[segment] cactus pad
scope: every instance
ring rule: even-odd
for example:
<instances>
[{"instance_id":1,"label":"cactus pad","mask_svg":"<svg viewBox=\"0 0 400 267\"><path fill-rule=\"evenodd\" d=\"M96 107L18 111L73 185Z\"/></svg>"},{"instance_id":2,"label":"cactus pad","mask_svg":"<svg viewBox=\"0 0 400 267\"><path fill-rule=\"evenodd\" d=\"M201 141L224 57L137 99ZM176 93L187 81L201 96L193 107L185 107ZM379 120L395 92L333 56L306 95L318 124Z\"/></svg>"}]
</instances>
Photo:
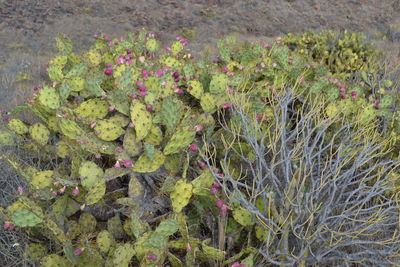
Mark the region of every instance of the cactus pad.
<instances>
[{"instance_id":1,"label":"cactus pad","mask_svg":"<svg viewBox=\"0 0 400 267\"><path fill-rule=\"evenodd\" d=\"M146 110L146 106L142 103L138 101L131 105L130 112L132 123L135 125L136 137L138 141L143 139L149 132L151 128L152 122L152 117L150 112Z\"/></svg>"},{"instance_id":2,"label":"cactus pad","mask_svg":"<svg viewBox=\"0 0 400 267\"><path fill-rule=\"evenodd\" d=\"M54 88L46 86L45 86L39 91L38 98L39 102L44 106L51 109L56 109L60 107L60 99L58 94Z\"/></svg>"},{"instance_id":3,"label":"cactus pad","mask_svg":"<svg viewBox=\"0 0 400 267\"><path fill-rule=\"evenodd\" d=\"M215 100L215 96L209 93L206 93L201 97L200 102L201 106L204 111L210 113L214 112L216 109L217 101Z\"/></svg>"},{"instance_id":4,"label":"cactus pad","mask_svg":"<svg viewBox=\"0 0 400 267\"><path fill-rule=\"evenodd\" d=\"M66 119L60 119L58 123L60 130L64 135L72 139L80 139L83 135L84 137L84 131L80 128L78 124L72 120Z\"/></svg>"},{"instance_id":5,"label":"cactus pad","mask_svg":"<svg viewBox=\"0 0 400 267\"><path fill-rule=\"evenodd\" d=\"M36 124L32 125L29 129L31 137L39 144L42 146L46 145L48 141L50 134L50 132L47 127L40 123L34 123Z\"/></svg>"},{"instance_id":6,"label":"cactus pad","mask_svg":"<svg viewBox=\"0 0 400 267\"><path fill-rule=\"evenodd\" d=\"M49 170L45 170L47 171L42 171L35 174L32 178L30 182L31 185L35 188L43 189L52 185L53 181L52 174L53 176L53 171Z\"/></svg>"},{"instance_id":7,"label":"cactus pad","mask_svg":"<svg viewBox=\"0 0 400 267\"><path fill-rule=\"evenodd\" d=\"M88 212L85 212L81 214L79 218L79 223L81 230L87 233L94 232L97 224L96 220L94 216Z\"/></svg>"},{"instance_id":8,"label":"cactus pad","mask_svg":"<svg viewBox=\"0 0 400 267\"><path fill-rule=\"evenodd\" d=\"M216 248L207 245L208 240L204 240L202 243L202 250L206 257L210 260L223 260L225 257L225 252Z\"/></svg>"},{"instance_id":9,"label":"cactus pad","mask_svg":"<svg viewBox=\"0 0 400 267\"><path fill-rule=\"evenodd\" d=\"M12 220L14 223L16 225L20 227L33 227L43 222L42 218L38 217L37 215L30 211L25 209L21 209L14 212L12 216Z\"/></svg>"},{"instance_id":10,"label":"cactus pad","mask_svg":"<svg viewBox=\"0 0 400 267\"><path fill-rule=\"evenodd\" d=\"M94 129L96 133L99 138L105 141L112 141L116 139L121 136L125 132L123 128L119 125L112 121L108 120L102 120L98 122Z\"/></svg>"},{"instance_id":11,"label":"cactus pad","mask_svg":"<svg viewBox=\"0 0 400 267\"><path fill-rule=\"evenodd\" d=\"M145 154L141 155L138 160L134 163L133 171L141 173L144 173L153 172L159 169L163 164L165 160L165 156L159 151L156 151L152 160L148 158L149 157Z\"/></svg>"},{"instance_id":12,"label":"cactus pad","mask_svg":"<svg viewBox=\"0 0 400 267\"><path fill-rule=\"evenodd\" d=\"M190 94L196 98L196 99L200 99L203 94L204 93L202 84L198 81L197 80L193 80L188 82L188 85L191 86L191 89L188 89L189 94Z\"/></svg>"},{"instance_id":13,"label":"cactus pad","mask_svg":"<svg viewBox=\"0 0 400 267\"><path fill-rule=\"evenodd\" d=\"M101 99L94 98L86 101L80 104L80 105L75 111L77 115L82 117L83 118L88 118L93 120L97 119L101 119L105 117L108 113L108 105L106 101Z\"/></svg>"},{"instance_id":14,"label":"cactus pad","mask_svg":"<svg viewBox=\"0 0 400 267\"><path fill-rule=\"evenodd\" d=\"M104 180L103 180L93 185L95 186L91 187L86 195L85 203L88 205L92 205L96 203L102 199L106 191L106 184Z\"/></svg>"},{"instance_id":15,"label":"cactus pad","mask_svg":"<svg viewBox=\"0 0 400 267\"><path fill-rule=\"evenodd\" d=\"M121 221L119 214L116 214L114 217L110 218L107 222L107 229L112 235L115 239L121 239L123 238L125 233Z\"/></svg>"},{"instance_id":16,"label":"cactus pad","mask_svg":"<svg viewBox=\"0 0 400 267\"><path fill-rule=\"evenodd\" d=\"M228 79L226 74L221 73L213 75L212 79L210 83L210 92L213 94L221 94L225 93L227 88L228 88Z\"/></svg>"},{"instance_id":17,"label":"cactus pad","mask_svg":"<svg viewBox=\"0 0 400 267\"><path fill-rule=\"evenodd\" d=\"M12 131L17 134L22 135L28 133L29 131L28 127L24 124L21 120L17 119L14 118L9 121L7 127Z\"/></svg>"},{"instance_id":18,"label":"cactus pad","mask_svg":"<svg viewBox=\"0 0 400 267\"><path fill-rule=\"evenodd\" d=\"M67 259L56 254L50 254L42 259L41 264L41 266L46 267L63 267L68 266L70 265Z\"/></svg>"},{"instance_id":19,"label":"cactus pad","mask_svg":"<svg viewBox=\"0 0 400 267\"><path fill-rule=\"evenodd\" d=\"M81 183L84 188L88 190L94 186L98 183L104 180L103 175L104 177L104 173L102 169L93 162L89 161L84 161L81 165L79 169L79 174L81 178Z\"/></svg>"},{"instance_id":20,"label":"cactus pad","mask_svg":"<svg viewBox=\"0 0 400 267\"><path fill-rule=\"evenodd\" d=\"M102 61L102 57L100 53L95 49L91 49L93 50L89 50L85 55L85 59L86 58L88 63L93 67L100 65L101 61Z\"/></svg>"},{"instance_id":21,"label":"cactus pad","mask_svg":"<svg viewBox=\"0 0 400 267\"><path fill-rule=\"evenodd\" d=\"M146 44L146 48L149 52L153 53L157 51L159 47L159 45L158 41L154 38L151 38L147 40Z\"/></svg>"},{"instance_id":22,"label":"cactus pad","mask_svg":"<svg viewBox=\"0 0 400 267\"><path fill-rule=\"evenodd\" d=\"M172 43L171 47L171 51L174 56L176 55L183 50L184 46L180 41L176 41Z\"/></svg>"},{"instance_id":23,"label":"cactus pad","mask_svg":"<svg viewBox=\"0 0 400 267\"><path fill-rule=\"evenodd\" d=\"M155 233L160 235L162 237L166 238L172 235L176 232L178 231L179 226L177 222L174 220L170 219L168 220L162 221L158 227L156 228Z\"/></svg>"},{"instance_id":24,"label":"cactus pad","mask_svg":"<svg viewBox=\"0 0 400 267\"><path fill-rule=\"evenodd\" d=\"M143 141L154 146L160 145L163 140L162 132L160 128L157 126L153 124L151 127L150 131Z\"/></svg>"},{"instance_id":25,"label":"cactus pad","mask_svg":"<svg viewBox=\"0 0 400 267\"><path fill-rule=\"evenodd\" d=\"M124 150L125 151L131 156L135 156L139 154L141 150L142 146L142 143L137 141L135 132L133 129L129 128L126 132L124 136L123 146Z\"/></svg>"},{"instance_id":26,"label":"cactus pad","mask_svg":"<svg viewBox=\"0 0 400 267\"><path fill-rule=\"evenodd\" d=\"M185 180L180 180L176 182L174 190L170 195L171 200L172 202L173 210L178 213L181 212L184 207L188 204L190 199L192 195L192 191L193 187L191 184L187 184Z\"/></svg>"},{"instance_id":27,"label":"cactus pad","mask_svg":"<svg viewBox=\"0 0 400 267\"><path fill-rule=\"evenodd\" d=\"M252 219L252 215L249 211L244 208L240 207L241 208L234 209L233 212L233 216L235 220L243 226L250 226L254 224L254 222Z\"/></svg>"},{"instance_id":28,"label":"cactus pad","mask_svg":"<svg viewBox=\"0 0 400 267\"><path fill-rule=\"evenodd\" d=\"M196 132L194 131L190 131L190 127L186 126L182 130L178 131L174 134L166 145L164 149L164 154L167 155L176 153L180 152L181 149L186 148L191 144L196 134Z\"/></svg>"},{"instance_id":29,"label":"cactus pad","mask_svg":"<svg viewBox=\"0 0 400 267\"><path fill-rule=\"evenodd\" d=\"M96 241L97 246L102 253L107 253L113 244L114 243L114 239L111 233L106 230L102 230L104 231L99 232L97 236Z\"/></svg>"},{"instance_id":30,"label":"cactus pad","mask_svg":"<svg viewBox=\"0 0 400 267\"><path fill-rule=\"evenodd\" d=\"M128 243L123 244L119 245L118 245L114 252L112 261L114 265L115 266L128 267L132 257L135 255L135 250L132 244Z\"/></svg>"},{"instance_id":31,"label":"cactus pad","mask_svg":"<svg viewBox=\"0 0 400 267\"><path fill-rule=\"evenodd\" d=\"M161 112L161 117L162 123L166 126L168 133L172 133L180 120L183 110L184 105L183 102L177 99L169 98L165 98L162 103Z\"/></svg>"}]
</instances>

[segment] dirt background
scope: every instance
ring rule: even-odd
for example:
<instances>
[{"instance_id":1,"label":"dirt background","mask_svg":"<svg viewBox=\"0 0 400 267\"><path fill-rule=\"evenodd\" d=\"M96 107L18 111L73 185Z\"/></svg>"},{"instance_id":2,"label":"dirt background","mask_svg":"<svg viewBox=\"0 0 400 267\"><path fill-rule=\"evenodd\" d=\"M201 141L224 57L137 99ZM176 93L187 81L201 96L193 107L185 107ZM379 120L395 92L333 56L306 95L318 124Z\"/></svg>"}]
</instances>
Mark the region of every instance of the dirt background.
<instances>
[{"instance_id":1,"label":"dirt background","mask_svg":"<svg viewBox=\"0 0 400 267\"><path fill-rule=\"evenodd\" d=\"M216 39L228 34L235 34L243 38L263 38L274 37L291 32L301 32L306 30L345 29L364 32L368 35L387 39L389 44L400 43L400 29L395 25L400 25L400 0L218 0L15 0L0 0L0 59L2 63L0 67L0 109L7 109L21 102L32 93L31 87L43 83L45 78L44 65L56 52L54 38L58 33L65 33L72 37L76 51L86 50L93 41L92 35L96 33L104 33L112 37L120 36L143 27L155 33L162 41L167 42L182 34L186 30L194 30L195 36L190 41L190 46L194 52L200 51L202 47L215 45Z\"/></svg>"}]
</instances>

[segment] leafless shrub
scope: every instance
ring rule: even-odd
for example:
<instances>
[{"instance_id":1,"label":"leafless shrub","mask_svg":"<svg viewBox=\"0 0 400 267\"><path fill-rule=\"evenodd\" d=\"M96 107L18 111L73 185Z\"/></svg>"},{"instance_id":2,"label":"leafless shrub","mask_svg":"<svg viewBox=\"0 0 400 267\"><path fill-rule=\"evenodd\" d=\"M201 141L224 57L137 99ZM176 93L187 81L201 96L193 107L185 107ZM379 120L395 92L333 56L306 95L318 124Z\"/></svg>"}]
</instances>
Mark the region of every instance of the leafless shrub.
<instances>
[{"instance_id":1,"label":"leafless shrub","mask_svg":"<svg viewBox=\"0 0 400 267\"><path fill-rule=\"evenodd\" d=\"M235 104L231 114L236 120L236 124L221 122L226 133L223 139L225 153L220 162L226 178L222 181L215 175L216 180L220 183L231 201L239 203L251 213L259 226L268 231L268 239L258 247L263 259L261 265L300 266L312 265L325 266L352 266L356 263L360 266L386 266L400 264L399 206L398 199L391 188L393 177L400 166L399 162L387 158L387 152L384 148L384 143L373 125L358 127L356 119L353 123L339 123L340 129L331 134L333 124L338 125L339 118L326 119L322 107L324 103L311 105L306 99L302 100L301 108L294 108L294 103L301 100L290 88L284 92L275 94L271 99L274 117L266 129L261 129L258 121L250 116L242 104ZM248 160L248 154L235 149L234 143L243 142L249 145L256 156L255 161ZM217 164L211 156L206 156L206 160L210 169ZM261 200L264 209L255 203ZM229 162L239 156L240 161ZM232 164L237 171L233 172ZM241 174L237 175L239 169Z\"/></svg>"}]
</instances>

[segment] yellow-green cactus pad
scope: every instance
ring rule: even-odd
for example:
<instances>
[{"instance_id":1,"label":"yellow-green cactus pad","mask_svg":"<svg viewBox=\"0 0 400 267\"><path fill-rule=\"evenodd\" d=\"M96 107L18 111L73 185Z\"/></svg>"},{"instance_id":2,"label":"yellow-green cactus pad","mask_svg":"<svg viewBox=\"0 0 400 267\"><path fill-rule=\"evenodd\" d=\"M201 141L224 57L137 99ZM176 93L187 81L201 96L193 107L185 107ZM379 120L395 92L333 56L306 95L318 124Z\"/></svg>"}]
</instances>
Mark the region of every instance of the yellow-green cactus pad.
<instances>
[{"instance_id":1,"label":"yellow-green cactus pad","mask_svg":"<svg viewBox=\"0 0 400 267\"><path fill-rule=\"evenodd\" d=\"M29 131L28 127L25 124L25 123L18 119L13 118L13 119L10 120L7 125L8 128L15 133L21 135L28 133Z\"/></svg>"},{"instance_id":2,"label":"yellow-green cactus pad","mask_svg":"<svg viewBox=\"0 0 400 267\"><path fill-rule=\"evenodd\" d=\"M223 260L225 257L225 252L216 248L206 245L208 243L205 239L202 243L202 250L207 258L210 260Z\"/></svg>"},{"instance_id":3,"label":"yellow-green cactus pad","mask_svg":"<svg viewBox=\"0 0 400 267\"><path fill-rule=\"evenodd\" d=\"M209 169L204 169L206 170L203 170L202 174L196 178L191 182L193 186L194 189L205 188L209 189L214 183L214 177Z\"/></svg>"},{"instance_id":4,"label":"yellow-green cactus pad","mask_svg":"<svg viewBox=\"0 0 400 267\"><path fill-rule=\"evenodd\" d=\"M254 224L254 222L252 219L252 215L249 211L244 208L240 207L233 210L233 216L235 220L243 226L250 226Z\"/></svg>"},{"instance_id":5,"label":"yellow-green cactus pad","mask_svg":"<svg viewBox=\"0 0 400 267\"><path fill-rule=\"evenodd\" d=\"M129 124L130 120L129 118L121 114L116 114L118 115L112 116L113 117L109 118L109 122L110 121L115 124L120 126L121 127L125 127Z\"/></svg>"},{"instance_id":6,"label":"yellow-green cactus pad","mask_svg":"<svg viewBox=\"0 0 400 267\"><path fill-rule=\"evenodd\" d=\"M154 38L151 38L147 40L146 44L146 48L149 52L153 53L157 51L159 49L159 45L158 41Z\"/></svg>"},{"instance_id":7,"label":"yellow-green cactus pad","mask_svg":"<svg viewBox=\"0 0 400 267\"><path fill-rule=\"evenodd\" d=\"M156 151L152 160L148 158L146 154L141 155L138 160L134 163L133 171L141 173L144 173L153 172L159 169L163 164L165 160L165 156L159 151Z\"/></svg>"},{"instance_id":8,"label":"yellow-green cactus pad","mask_svg":"<svg viewBox=\"0 0 400 267\"><path fill-rule=\"evenodd\" d=\"M216 97L209 93L205 93L201 98L200 100L200 104L202 108L205 112L211 113L215 111L216 109L217 102L215 98Z\"/></svg>"},{"instance_id":9,"label":"yellow-green cactus pad","mask_svg":"<svg viewBox=\"0 0 400 267\"><path fill-rule=\"evenodd\" d=\"M68 80L68 85L70 86L71 90L75 92L79 92L83 90L85 87L85 79L81 77L73 77Z\"/></svg>"},{"instance_id":10,"label":"yellow-green cactus pad","mask_svg":"<svg viewBox=\"0 0 400 267\"><path fill-rule=\"evenodd\" d=\"M67 259L56 254L50 254L43 258L41 262L41 266L46 267L55 267L68 266L70 265L68 260Z\"/></svg>"},{"instance_id":11,"label":"yellow-green cactus pad","mask_svg":"<svg viewBox=\"0 0 400 267\"><path fill-rule=\"evenodd\" d=\"M155 146L160 145L163 139L162 133L161 129L157 126L153 124L151 127L149 134L144 139L143 141L147 143Z\"/></svg>"},{"instance_id":12,"label":"yellow-green cactus pad","mask_svg":"<svg viewBox=\"0 0 400 267\"><path fill-rule=\"evenodd\" d=\"M191 131L189 126L182 128L182 130L178 131L174 134L166 145L164 149L164 154L167 155L176 153L180 152L181 149L186 148L191 144L196 134L196 132L195 131Z\"/></svg>"},{"instance_id":13,"label":"yellow-green cactus pad","mask_svg":"<svg viewBox=\"0 0 400 267\"><path fill-rule=\"evenodd\" d=\"M114 239L110 232L106 231L108 230L104 230L98 233L96 240L96 244L99 249L102 253L107 253L113 244L114 243Z\"/></svg>"},{"instance_id":14,"label":"yellow-green cactus pad","mask_svg":"<svg viewBox=\"0 0 400 267\"><path fill-rule=\"evenodd\" d=\"M0 145L5 145L5 146L9 145L13 145L15 140L14 139L14 134L6 129L1 129L0 132Z\"/></svg>"},{"instance_id":15,"label":"yellow-green cactus pad","mask_svg":"<svg viewBox=\"0 0 400 267\"><path fill-rule=\"evenodd\" d=\"M173 55L176 55L183 50L184 46L180 41L174 41L171 46L171 51Z\"/></svg>"},{"instance_id":16,"label":"yellow-green cactus pad","mask_svg":"<svg viewBox=\"0 0 400 267\"><path fill-rule=\"evenodd\" d=\"M79 169L79 174L81 179L81 183L84 188L88 190L94 186L98 183L104 180L104 174L102 169L93 162L89 161L84 161L81 165Z\"/></svg>"},{"instance_id":17,"label":"yellow-green cactus pad","mask_svg":"<svg viewBox=\"0 0 400 267\"><path fill-rule=\"evenodd\" d=\"M98 50L94 49L91 49L93 50L89 50L86 54L85 52L85 58L89 64L93 67L100 65L100 64L102 60L102 56Z\"/></svg>"},{"instance_id":18,"label":"yellow-green cactus pad","mask_svg":"<svg viewBox=\"0 0 400 267\"><path fill-rule=\"evenodd\" d=\"M220 74L214 74L210 83L210 92L213 94L221 94L225 93L228 87L228 80L227 75L223 73L218 73Z\"/></svg>"},{"instance_id":19,"label":"yellow-green cactus pad","mask_svg":"<svg viewBox=\"0 0 400 267\"><path fill-rule=\"evenodd\" d=\"M89 189L88 193L86 194L85 203L88 205L92 205L96 203L102 199L106 191L106 184L104 180L97 183Z\"/></svg>"},{"instance_id":20,"label":"yellow-green cactus pad","mask_svg":"<svg viewBox=\"0 0 400 267\"><path fill-rule=\"evenodd\" d=\"M125 133L124 129L119 125L109 120L100 120L102 121L98 121L94 129L97 136L101 139L105 141L111 141L115 140L119 137Z\"/></svg>"},{"instance_id":21,"label":"yellow-green cactus pad","mask_svg":"<svg viewBox=\"0 0 400 267\"><path fill-rule=\"evenodd\" d=\"M127 267L128 267L132 257L135 255L135 250L133 245L129 243L125 243L125 244L118 245L114 252L112 261L114 265L114 266Z\"/></svg>"},{"instance_id":22,"label":"yellow-green cactus pad","mask_svg":"<svg viewBox=\"0 0 400 267\"><path fill-rule=\"evenodd\" d=\"M44 86L39 92L38 97L38 101L44 106L50 109L56 109L60 107L60 99L58 94L55 88Z\"/></svg>"},{"instance_id":23,"label":"yellow-green cactus pad","mask_svg":"<svg viewBox=\"0 0 400 267\"><path fill-rule=\"evenodd\" d=\"M133 124L135 125L136 137L138 141L141 140L146 137L149 132L151 128L152 122L152 116L150 112L146 110L146 106L142 103L138 101L135 102L135 103L131 105L130 110L131 119Z\"/></svg>"},{"instance_id":24,"label":"yellow-green cactus pad","mask_svg":"<svg viewBox=\"0 0 400 267\"><path fill-rule=\"evenodd\" d=\"M51 170L45 170L47 171L42 171L35 174L32 178L30 182L31 185L35 188L43 189L52 185L53 181L52 174L53 176L53 171Z\"/></svg>"},{"instance_id":25,"label":"yellow-green cactus pad","mask_svg":"<svg viewBox=\"0 0 400 267\"><path fill-rule=\"evenodd\" d=\"M88 118L93 120L97 119L101 119L108 115L108 103L104 100L96 98L92 99L90 99L80 104L80 105L75 111L75 113L83 118Z\"/></svg>"},{"instance_id":26,"label":"yellow-green cactus pad","mask_svg":"<svg viewBox=\"0 0 400 267\"><path fill-rule=\"evenodd\" d=\"M196 99L200 99L203 94L204 93L202 84L198 81L196 80L192 80L188 82L188 85L191 86L191 90L190 87L188 90L189 94L190 94L196 98Z\"/></svg>"},{"instance_id":27,"label":"yellow-green cactus pad","mask_svg":"<svg viewBox=\"0 0 400 267\"><path fill-rule=\"evenodd\" d=\"M40 123L36 123L29 128L29 129L31 137L39 144L43 146L47 144L50 135L50 131L47 128L47 127Z\"/></svg>"},{"instance_id":28,"label":"yellow-green cactus pad","mask_svg":"<svg viewBox=\"0 0 400 267\"><path fill-rule=\"evenodd\" d=\"M185 180L180 180L176 182L174 190L170 195L174 212L178 212L177 213L181 212L184 207L188 204L191 197L193 188L192 184L188 184Z\"/></svg>"},{"instance_id":29,"label":"yellow-green cactus pad","mask_svg":"<svg viewBox=\"0 0 400 267\"><path fill-rule=\"evenodd\" d=\"M123 147L125 152L126 152L131 156L135 156L139 154L142 148L142 143L136 139L136 135L134 130L132 128L128 128L124 136Z\"/></svg>"}]
</instances>

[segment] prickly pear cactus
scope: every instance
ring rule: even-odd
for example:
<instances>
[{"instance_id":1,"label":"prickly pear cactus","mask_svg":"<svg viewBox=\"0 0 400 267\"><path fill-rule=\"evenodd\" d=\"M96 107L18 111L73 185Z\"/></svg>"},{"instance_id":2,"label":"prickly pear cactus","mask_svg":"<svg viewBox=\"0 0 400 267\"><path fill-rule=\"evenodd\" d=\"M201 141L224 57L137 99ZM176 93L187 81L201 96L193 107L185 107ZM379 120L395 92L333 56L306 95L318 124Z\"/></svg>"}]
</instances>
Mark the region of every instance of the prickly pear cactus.
<instances>
[{"instance_id":1,"label":"prickly pear cactus","mask_svg":"<svg viewBox=\"0 0 400 267\"><path fill-rule=\"evenodd\" d=\"M213 75L212 79L210 83L210 93L215 94L224 94L226 91L228 87L228 79L226 74L220 73L218 74Z\"/></svg>"},{"instance_id":2,"label":"prickly pear cactus","mask_svg":"<svg viewBox=\"0 0 400 267\"><path fill-rule=\"evenodd\" d=\"M107 223L107 228L108 230L112 235L115 239L120 239L124 237L124 232L123 228L119 214L116 215L108 220Z\"/></svg>"},{"instance_id":3,"label":"prickly pear cactus","mask_svg":"<svg viewBox=\"0 0 400 267\"><path fill-rule=\"evenodd\" d=\"M85 202L87 205L91 205L95 204L101 200L105 194L106 190L106 184L104 180L102 180L98 182L93 186L91 187L86 195Z\"/></svg>"},{"instance_id":4,"label":"prickly pear cactus","mask_svg":"<svg viewBox=\"0 0 400 267\"><path fill-rule=\"evenodd\" d=\"M39 91L38 97L38 101L44 106L50 109L58 109L60 106L60 99L58 94L55 88L54 88L46 86Z\"/></svg>"},{"instance_id":5,"label":"prickly pear cactus","mask_svg":"<svg viewBox=\"0 0 400 267\"><path fill-rule=\"evenodd\" d=\"M206 94L203 94L200 100L200 102L202 109L206 112L211 113L215 111L216 109L217 103L215 98L216 97L209 93L204 93Z\"/></svg>"},{"instance_id":6,"label":"prickly pear cactus","mask_svg":"<svg viewBox=\"0 0 400 267\"><path fill-rule=\"evenodd\" d=\"M93 162L89 161L84 161L81 165L79 169L79 174L81 178L81 183L84 188L88 190L93 187L98 183L102 181L103 181L104 173L102 169Z\"/></svg>"},{"instance_id":7,"label":"prickly pear cactus","mask_svg":"<svg viewBox=\"0 0 400 267\"><path fill-rule=\"evenodd\" d=\"M81 103L79 107L75 110L75 113L79 116L83 118L87 118L92 120L101 119L105 117L108 113L108 105L106 101L101 99L93 98L95 99L90 99L86 101Z\"/></svg>"},{"instance_id":8,"label":"prickly pear cactus","mask_svg":"<svg viewBox=\"0 0 400 267\"><path fill-rule=\"evenodd\" d=\"M95 231L96 225L97 223L95 217L91 214L87 212L85 212L81 214L79 218L79 225L83 232L90 233Z\"/></svg>"},{"instance_id":9,"label":"prickly pear cactus","mask_svg":"<svg viewBox=\"0 0 400 267\"><path fill-rule=\"evenodd\" d=\"M109 231L105 230L102 231L97 234L96 242L97 246L102 253L107 253L110 249L111 247L114 243L115 242L113 236Z\"/></svg>"},{"instance_id":10,"label":"prickly pear cactus","mask_svg":"<svg viewBox=\"0 0 400 267\"><path fill-rule=\"evenodd\" d=\"M61 267L68 266L70 265L67 259L56 254L50 254L43 258L41 262L41 266L46 267Z\"/></svg>"},{"instance_id":11,"label":"prickly pear cactus","mask_svg":"<svg viewBox=\"0 0 400 267\"><path fill-rule=\"evenodd\" d=\"M113 254L112 258L113 258L112 262L114 265L115 266L128 267L130 262L131 262L132 257L135 255L135 250L132 244L128 243L124 243L126 244L122 244L118 245Z\"/></svg>"},{"instance_id":12,"label":"prickly pear cactus","mask_svg":"<svg viewBox=\"0 0 400 267\"><path fill-rule=\"evenodd\" d=\"M197 99L201 99L201 98L203 94L204 93L202 84L198 81L196 80L192 80L194 81L189 81L188 84L189 87L188 92Z\"/></svg>"},{"instance_id":13,"label":"prickly pear cactus","mask_svg":"<svg viewBox=\"0 0 400 267\"><path fill-rule=\"evenodd\" d=\"M150 112L146 110L146 106L142 103L138 101L135 102L135 103L131 105L130 112L131 120L135 127L136 135L137 140L139 141L146 137L146 136L149 132L151 128L152 122L152 116Z\"/></svg>"},{"instance_id":14,"label":"prickly pear cactus","mask_svg":"<svg viewBox=\"0 0 400 267\"><path fill-rule=\"evenodd\" d=\"M146 43L146 48L149 52L153 53L157 51L159 47L159 45L158 41L154 38L149 38Z\"/></svg>"},{"instance_id":15,"label":"prickly pear cactus","mask_svg":"<svg viewBox=\"0 0 400 267\"><path fill-rule=\"evenodd\" d=\"M188 204L190 199L192 195L192 191L193 187L191 184L187 184L185 180L180 180L176 182L174 190L170 195L171 200L174 211L178 213L181 212L184 207Z\"/></svg>"},{"instance_id":16,"label":"prickly pear cactus","mask_svg":"<svg viewBox=\"0 0 400 267\"><path fill-rule=\"evenodd\" d=\"M186 148L191 144L196 134L196 132L189 129L191 128L187 126L182 129L182 130L178 131L174 134L166 145L164 149L164 154L167 155L176 153L180 152L181 149Z\"/></svg>"},{"instance_id":17,"label":"prickly pear cactus","mask_svg":"<svg viewBox=\"0 0 400 267\"><path fill-rule=\"evenodd\" d=\"M42 218L41 218L32 212L28 210L24 209L22 209L14 212L12 216L12 220L14 223L16 225L20 227L33 227L43 222Z\"/></svg>"},{"instance_id":18,"label":"prickly pear cactus","mask_svg":"<svg viewBox=\"0 0 400 267\"><path fill-rule=\"evenodd\" d=\"M21 135L25 134L29 132L29 129L21 120L13 118L13 119L10 120L7 125L10 130L17 134Z\"/></svg>"},{"instance_id":19,"label":"prickly pear cactus","mask_svg":"<svg viewBox=\"0 0 400 267\"><path fill-rule=\"evenodd\" d=\"M121 126L114 122L110 120L101 120L99 121L98 121L94 129L97 136L101 139L105 141L111 141L115 140L126 132L124 130Z\"/></svg>"},{"instance_id":20,"label":"prickly pear cactus","mask_svg":"<svg viewBox=\"0 0 400 267\"><path fill-rule=\"evenodd\" d=\"M213 260L223 260L225 257L225 252L213 247L207 245L207 242L208 244L210 240L204 240L202 243L202 250L207 258L212 261Z\"/></svg>"},{"instance_id":21,"label":"prickly pear cactus","mask_svg":"<svg viewBox=\"0 0 400 267\"><path fill-rule=\"evenodd\" d=\"M142 154L139 158L134 165L133 170L133 171L141 173L155 172L156 171L162 166L165 160L165 156L160 151L156 151L152 160L146 154Z\"/></svg>"},{"instance_id":22,"label":"prickly pear cactus","mask_svg":"<svg viewBox=\"0 0 400 267\"><path fill-rule=\"evenodd\" d=\"M173 55L176 55L183 50L184 46L180 41L176 41L172 43L171 47L171 51Z\"/></svg>"},{"instance_id":23,"label":"prickly pear cactus","mask_svg":"<svg viewBox=\"0 0 400 267\"><path fill-rule=\"evenodd\" d=\"M50 134L50 132L47 127L40 123L34 123L29 129L30 134L33 140L34 139L39 145L43 146L47 144Z\"/></svg>"},{"instance_id":24,"label":"prickly pear cactus","mask_svg":"<svg viewBox=\"0 0 400 267\"><path fill-rule=\"evenodd\" d=\"M254 221L252 220L252 216L250 212L244 208L240 207L241 208L234 209L232 213L235 220L243 226L250 226L254 224Z\"/></svg>"},{"instance_id":25,"label":"prickly pear cactus","mask_svg":"<svg viewBox=\"0 0 400 267\"><path fill-rule=\"evenodd\" d=\"M54 181L52 177L53 173L53 171L49 170L45 170L47 171L42 171L35 174L32 178L30 182L30 183L34 188L39 189L45 189L46 187L50 187Z\"/></svg>"}]
</instances>

